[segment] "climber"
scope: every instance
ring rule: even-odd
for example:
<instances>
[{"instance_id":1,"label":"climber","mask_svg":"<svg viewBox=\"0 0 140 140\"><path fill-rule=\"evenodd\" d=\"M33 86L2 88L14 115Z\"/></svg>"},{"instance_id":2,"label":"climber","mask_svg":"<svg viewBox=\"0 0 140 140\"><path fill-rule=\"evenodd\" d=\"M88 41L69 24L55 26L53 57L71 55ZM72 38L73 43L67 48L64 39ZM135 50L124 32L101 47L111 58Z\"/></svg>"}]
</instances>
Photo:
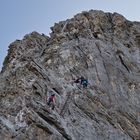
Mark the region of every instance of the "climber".
<instances>
[{"instance_id":1,"label":"climber","mask_svg":"<svg viewBox=\"0 0 140 140\"><path fill-rule=\"evenodd\" d=\"M47 105L51 107L52 105L52 110L54 110L55 106L55 94L53 94L48 98Z\"/></svg>"},{"instance_id":2,"label":"climber","mask_svg":"<svg viewBox=\"0 0 140 140\"><path fill-rule=\"evenodd\" d=\"M88 80L86 79L82 76L81 77L81 82L80 80L81 83L79 84L83 85L83 88L86 88L88 85Z\"/></svg>"},{"instance_id":3,"label":"climber","mask_svg":"<svg viewBox=\"0 0 140 140\"><path fill-rule=\"evenodd\" d=\"M73 82L78 83L84 87L82 88L86 88L88 85L88 80L86 79L82 76L81 77L76 79L76 80Z\"/></svg>"},{"instance_id":4,"label":"climber","mask_svg":"<svg viewBox=\"0 0 140 140\"><path fill-rule=\"evenodd\" d=\"M83 88L86 88L88 85L88 80L87 79L83 79L82 78L81 83L83 86Z\"/></svg>"}]
</instances>

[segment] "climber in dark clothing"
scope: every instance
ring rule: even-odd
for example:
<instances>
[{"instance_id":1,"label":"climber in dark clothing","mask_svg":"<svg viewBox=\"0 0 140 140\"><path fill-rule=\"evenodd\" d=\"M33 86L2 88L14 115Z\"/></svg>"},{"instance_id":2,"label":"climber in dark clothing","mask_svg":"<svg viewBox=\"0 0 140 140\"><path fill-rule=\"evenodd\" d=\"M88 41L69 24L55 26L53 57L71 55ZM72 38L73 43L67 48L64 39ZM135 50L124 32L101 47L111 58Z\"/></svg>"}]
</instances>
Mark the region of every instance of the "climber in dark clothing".
<instances>
[{"instance_id":1,"label":"climber in dark clothing","mask_svg":"<svg viewBox=\"0 0 140 140\"><path fill-rule=\"evenodd\" d=\"M54 110L55 106L55 94L52 94L49 98L47 102L47 105L51 107L52 105L52 110Z\"/></svg>"},{"instance_id":2,"label":"climber in dark clothing","mask_svg":"<svg viewBox=\"0 0 140 140\"><path fill-rule=\"evenodd\" d=\"M78 78L73 82L77 83L81 83L79 84L82 85L84 89L85 88L88 86L88 80L86 79L82 76L79 78Z\"/></svg>"}]
</instances>

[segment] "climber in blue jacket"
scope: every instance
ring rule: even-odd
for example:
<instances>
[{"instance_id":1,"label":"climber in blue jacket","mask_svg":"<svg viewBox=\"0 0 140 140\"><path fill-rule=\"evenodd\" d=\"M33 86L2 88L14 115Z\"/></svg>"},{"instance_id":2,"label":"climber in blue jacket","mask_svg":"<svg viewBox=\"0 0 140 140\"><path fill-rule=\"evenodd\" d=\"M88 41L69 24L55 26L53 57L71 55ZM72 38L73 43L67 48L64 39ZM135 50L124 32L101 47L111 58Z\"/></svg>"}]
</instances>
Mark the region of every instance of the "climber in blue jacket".
<instances>
[{"instance_id":1,"label":"climber in blue jacket","mask_svg":"<svg viewBox=\"0 0 140 140\"><path fill-rule=\"evenodd\" d=\"M86 88L88 85L88 80L82 76L79 78L78 78L73 82L78 83L79 83L84 87L82 88Z\"/></svg>"}]
</instances>

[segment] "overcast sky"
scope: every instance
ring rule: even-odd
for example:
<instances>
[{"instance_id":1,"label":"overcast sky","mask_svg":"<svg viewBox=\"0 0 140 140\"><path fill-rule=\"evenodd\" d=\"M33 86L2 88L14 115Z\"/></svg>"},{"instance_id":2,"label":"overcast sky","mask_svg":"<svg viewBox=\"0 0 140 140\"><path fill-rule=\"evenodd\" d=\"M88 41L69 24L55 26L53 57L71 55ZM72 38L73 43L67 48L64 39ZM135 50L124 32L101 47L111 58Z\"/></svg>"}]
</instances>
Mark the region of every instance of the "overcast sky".
<instances>
[{"instance_id":1,"label":"overcast sky","mask_svg":"<svg viewBox=\"0 0 140 140\"><path fill-rule=\"evenodd\" d=\"M55 22L58 22L62 20L65 20L72 17L76 14L82 11L93 9L96 10L102 10L105 12L117 12L121 14L129 20L134 21L140 21L140 0L0 0L0 69L1 69L4 59L7 54L7 52L9 44L17 39L22 39L24 35L29 33L33 31L35 31L49 35L50 29L50 27L54 25Z\"/></svg>"}]
</instances>

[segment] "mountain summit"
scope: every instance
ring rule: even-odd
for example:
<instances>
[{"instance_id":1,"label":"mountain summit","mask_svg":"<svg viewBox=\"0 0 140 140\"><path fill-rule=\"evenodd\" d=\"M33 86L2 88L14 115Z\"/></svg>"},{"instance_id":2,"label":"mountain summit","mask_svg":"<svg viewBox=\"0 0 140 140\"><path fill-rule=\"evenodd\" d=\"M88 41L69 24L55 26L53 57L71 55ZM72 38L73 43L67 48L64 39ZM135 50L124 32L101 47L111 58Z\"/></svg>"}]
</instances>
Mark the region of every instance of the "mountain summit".
<instances>
[{"instance_id":1,"label":"mountain summit","mask_svg":"<svg viewBox=\"0 0 140 140\"><path fill-rule=\"evenodd\" d=\"M140 22L130 22L121 15L117 13L106 13L102 11L90 10L89 12L85 11L76 15L72 18L55 24L51 29L52 31L49 36L35 32L25 35L22 40L17 40L9 45L8 55L6 56L0 76L0 140L140 140ZM47 103L48 98L53 94L55 94L55 105L53 110ZM88 82L86 86L80 77L84 77Z\"/></svg>"}]
</instances>

